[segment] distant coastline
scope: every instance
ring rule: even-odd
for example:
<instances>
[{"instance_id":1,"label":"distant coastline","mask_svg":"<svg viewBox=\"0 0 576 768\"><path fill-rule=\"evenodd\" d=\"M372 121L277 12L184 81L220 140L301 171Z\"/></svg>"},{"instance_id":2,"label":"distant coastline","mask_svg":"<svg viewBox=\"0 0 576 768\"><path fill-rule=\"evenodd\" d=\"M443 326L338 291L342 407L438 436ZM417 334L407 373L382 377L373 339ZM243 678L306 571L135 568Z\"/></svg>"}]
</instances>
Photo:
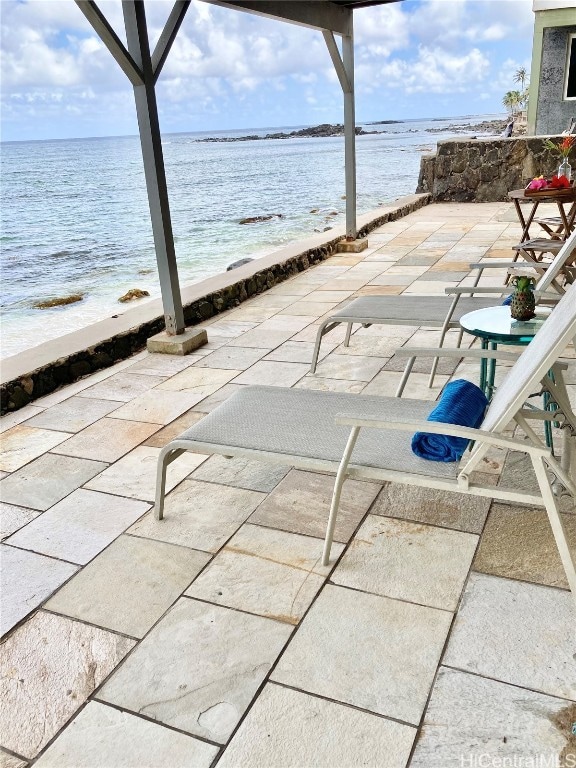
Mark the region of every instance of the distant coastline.
<instances>
[{"instance_id":1,"label":"distant coastline","mask_svg":"<svg viewBox=\"0 0 576 768\"><path fill-rule=\"evenodd\" d=\"M331 138L344 136L344 124L321 124L318 125L288 132L282 132L268 133L264 135L251 134L236 136L212 136L195 139L195 143L228 143L273 140L283 140L295 138ZM486 134L500 134L506 126L506 120L489 120L474 125L464 124L453 124L445 128L425 128L424 131L431 133L444 133L448 130L452 130L456 133L470 133L471 130ZM359 124L355 130L357 136L387 134L388 130L366 130ZM364 125L374 126L381 125L400 125L404 121L385 120L385 121L365 123ZM417 132L416 129L408 129L408 132Z\"/></svg>"}]
</instances>

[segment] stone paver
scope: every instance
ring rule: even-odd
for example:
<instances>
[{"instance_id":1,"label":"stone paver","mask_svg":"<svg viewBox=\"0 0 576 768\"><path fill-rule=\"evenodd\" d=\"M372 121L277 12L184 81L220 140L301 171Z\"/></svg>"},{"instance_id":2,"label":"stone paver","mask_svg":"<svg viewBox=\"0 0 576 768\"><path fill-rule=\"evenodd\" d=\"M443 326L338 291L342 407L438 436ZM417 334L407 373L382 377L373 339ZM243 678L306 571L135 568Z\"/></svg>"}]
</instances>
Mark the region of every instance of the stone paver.
<instances>
[{"instance_id":1,"label":"stone paver","mask_svg":"<svg viewBox=\"0 0 576 768\"><path fill-rule=\"evenodd\" d=\"M85 484L85 488L112 494L119 494L126 497L150 501L154 501L155 494L157 461L161 449L147 446L139 446ZM196 454L188 452L176 461L169 465L166 476L166 490L170 491L208 458L203 454Z\"/></svg>"},{"instance_id":2,"label":"stone paver","mask_svg":"<svg viewBox=\"0 0 576 768\"><path fill-rule=\"evenodd\" d=\"M268 496L250 518L250 522L283 530L323 538L325 534L334 484L334 477L327 475L291 470L288 474ZM335 532L335 541L347 542L360 521L374 500L380 488L378 484L349 480L344 484Z\"/></svg>"},{"instance_id":3,"label":"stone paver","mask_svg":"<svg viewBox=\"0 0 576 768\"><path fill-rule=\"evenodd\" d=\"M192 409L173 421L168 425L154 434L144 442L144 445L161 448L169 442L177 437L202 418L205 414L194 411Z\"/></svg>"},{"instance_id":4,"label":"stone paver","mask_svg":"<svg viewBox=\"0 0 576 768\"><path fill-rule=\"evenodd\" d=\"M67 497L7 539L6 543L79 564L85 564L149 509L149 504L143 502L88 490L78 489Z\"/></svg>"},{"instance_id":5,"label":"stone paver","mask_svg":"<svg viewBox=\"0 0 576 768\"><path fill-rule=\"evenodd\" d=\"M373 593L452 611L456 608L479 538L474 535L406 521L368 515L332 576L334 583Z\"/></svg>"},{"instance_id":6,"label":"stone paver","mask_svg":"<svg viewBox=\"0 0 576 768\"><path fill-rule=\"evenodd\" d=\"M415 736L414 728L277 685L271 684L265 687L257 701L233 738L218 764L219 768L260 768L264 766L281 766L285 768L301 768L308 765L317 768L334 768L338 766L380 766L388 768L404 768Z\"/></svg>"},{"instance_id":7,"label":"stone paver","mask_svg":"<svg viewBox=\"0 0 576 768\"><path fill-rule=\"evenodd\" d=\"M121 712L98 702L90 702L40 758L35 764L41 768L144 768L166 768L209 768L218 751L217 747L153 723L125 712Z\"/></svg>"},{"instance_id":8,"label":"stone paver","mask_svg":"<svg viewBox=\"0 0 576 768\"><path fill-rule=\"evenodd\" d=\"M246 524L232 538L186 592L189 596L294 624L298 622L323 584L331 568L321 566L322 540ZM343 549L342 545L334 545L333 557L337 557Z\"/></svg>"},{"instance_id":9,"label":"stone paver","mask_svg":"<svg viewBox=\"0 0 576 768\"><path fill-rule=\"evenodd\" d=\"M107 464L91 460L46 453L0 482L0 495L3 501L43 511L60 501L106 468Z\"/></svg>"},{"instance_id":10,"label":"stone paver","mask_svg":"<svg viewBox=\"0 0 576 768\"><path fill-rule=\"evenodd\" d=\"M166 381L162 384L158 385L157 389L171 392L185 390L185 391L199 395L203 398L212 394L218 389L239 374L240 370L189 367Z\"/></svg>"},{"instance_id":11,"label":"stone paver","mask_svg":"<svg viewBox=\"0 0 576 768\"><path fill-rule=\"evenodd\" d=\"M23 618L35 609L76 572L77 568L73 565L32 552L5 545L0 545L0 580L1 586L0 635L4 635Z\"/></svg>"},{"instance_id":12,"label":"stone paver","mask_svg":"<svg viewBox=\"0 0 576 768\"><path fill-rule=\"evenodd\" d=\"M299 381L294 388L312 389L322 391L332 391L353 393L358 394L362 392L365 386L365 382L353 381L348 381L339 379L319 378L313 374L309 374Z\"/></svg>"},{"instance_id":13,"label":"stone paver","mask_svg":"<svg viewBox=\"0 0 576 768\"><path fill-rule=\"evenodd\" d=\"M202 399L204 395L186 391L166 391L156 388L145 393L125 404L114 412L114 418L142 422L147 422L155 424L167 424L183 414L194 406Z\"/></svg>"},{"instance_id":14,"label":"stone paver","mask_svg":"<svg viewBox=\"0 0 576 768\"><path fill-rule=\"evenodd\" d=\"M473 565L474 570L499 576L564 588L568 589L568 584L546 512L542 509L529 509L494 503L491 510L478 552ZM561 515L570 546L576 551L576 515Z\"/></svg>"},{"instance_id":15,"label":"stone paver","mask_svg":"<svg viewBox=\"0 0 576 768\"><path fill-rule=\"evenodd\" d=\"M17 470L69 438L69 433L30 427L23 425L18 425L3 433L0 457L0 470L10 472Z\"/></svg>"},{"instance_id":16,"label":"stone paver","mask_svg":"<svg viewBox=\"0 0 576 768\"><path fill-rule=\"evenodd\" d=\"M450 613L339 587L328 585L316 600L271 676L275 681L409 723L417 724L421 717L452 618Z\"/></svg>"},{"instance_id":17,"label":"stone paver","mask_svg":"<svg viewBox=\"0 0 576 768\"><path fill-rule=\"evenodd\" d=\"M152 511L129 530L131 534L182 545L208 552L216 552L250 515L266 495L258 492L224 486L212 483L201 482L189 479L184 481L166 497L164 517L162 521L156 520Z\"/></svg>"},{"instance_id":18,"label":"stone paver","mask_svg":"<svg viewBox=\"0 0 576 768\"><path fill-rule=\"evenodd\" d=\"M491 500L479 497L474 497L450 492L427 489L395 483L386 483L371 510L375 514L406 519L474 533L481 533L491 504Z\"/></svg>"},{"instance_id":19,"label":"stone paver","mask_svg":"<svg viewBox=\"0 0 576 768\"><path fill-rule=\"evenodd\" d=\"M213 352L196 363L195 367L206 367L222 369L243 370L250 367L264 356L267 352L267 350L252 348L231 347L225 346Z\"/></svg>"},{"instance_id":20,"label":"stone paver","mask_svg":"<svg viewBox=\"0 0 576 768\"><path fill-rule=\"evenodd\" d=\"M414 398L424 400L436 400L449 377L441 375L435 376L434 385L431 389L428 385L429 375L415 373L410 376L409 383L406 387L402 396L406 398ZM375 376L363 390L363 394L385 396L395 396L399 384L403 374L398 372L383 370Z\"/></svg>"},{"instance_id":21,"label":"stone paver","mask_svg":"<svg viewBox=\"0 0 576 768\"><path fill-rule=\"evenodd\" d=\"M28 764L27 762L10 754L4 750L0 748L0 768L25 768Z\"/></svg>"},{"instance_id":22,"label":"stone paver","mask_svg":"<svg viewBox=\"0 0 576 768\"><path fill-rule=\"evenodd\" d=\"M0 676L3 692L0 702L1 741L3 747L28 758L34 758L118 664L134 644L133 640L59 616L40 611L8 637L2 647L0 655Z\"/></svg>"},{"instance_id":23,"label":"stone paver","mask_svg":"<svg viewBox=\"0 0 576 768\"><path fill-rule=\"evenodd\" d=\"M276 349L266 355L265 360L298 363L311 363L312 359L314 344L310 342L287 341ZM319 359L323 359L327 355L337 346L336 343L332 343L324 342L320 350Z\"/></svg>"},{"instance_id":24,"label":"stone paver","mask_svg":"<svg viewBox=\"0 0 576 768\"><path fill-rule=\"evenodd\" d=\"M21 528L40 514L40 511L0 502L0 540L2 540Z\"/></svg>"},{"instance_id":25,"label":"stone paver","mask_svg":"<svg viewBox=\"0 0 576 768\"><path fill-rule=\"evenodd\" d=\"M121 406L123 402L107 400L101 400L84 397L72 397L45 410L40 414L27 421L27 426L71 432L78 432Z\"/></svg>"},{"instance_id":26,"label":"stone paver","mask_svg":"<svg viewBox=\"0 0 576 768\"><path fill-rule=\"evenodd\" d=\"M76 457L108 462L114 462L132 449L159 429L159 425L111 418L104 418L71 437L55 448L52 452Z\"/></svg>"},{"instance_id":27,"label":"stone paver","mask_svg":"<svg viewBox=\"0 0 576 768\"><path fill-rule=\"evenodd\" d=\"M100 699L218 743L226 743L288 638L292 628L282 623L183 598L170 611L141 643L127 661L106 683L99 695Z\"/></svg>"},{"instance_id":28,"label":"stone paver","mask_svg":"<svg viewBox=\"0 0 576 768\"><path fill-rule=\"evenodd\" d=\"M308 373L310 367L306 364L282 362L264 361L260 361L234 379L232 383L239 384L252 385L257 384L262 385L290 387Z\"/></svg>"},{"instance_id":29,"label":"stone paver","mask_svg":"<svg viewBox=\"0 0 576 768\"><path fill-rule=\"evenodd\" d=\"M352 355L354 354L342 355L334 353L325 359L319 364L315 374L317 377L333 379L342 379L350 381L360 381L369 382L382 368L386 361L386 358Z\"/></svg>"},{"instance_id":30,"label":"stone paver","mask_svg":"<svg viewBox=\"0 0 576 768\"><path fill-rule=\"evenodd\" d=\"M50 610L135 637L142 637L182 593L209 560L209 555L184 547L179 547L161 542L130 536L121 536L49 600L45 607Z\"/></svg>"},{"instance_id":31,"label":"stone paver","mask_svg":"<svg viewBox=\"0 0 576 768\"><path fill-rule=\"evenodd\" d=\"M411 768L459 768L463 765L499 764L536 765L569 765L568 755L576 756L576 746L571 730L576 712L576 704L566 701L450 669L441 668L424 721L423 728L410 764Z\"/></svg>"},{"instance_id":32,"label":"stone paver","mask_svg":"<svg viewBox=\"0 0 576 768\"><path fill-rule=\"evenodd\" d=\"M576 700L576 661L574 657L574 630L576 614L573 598L566 591L478 574L471 574L444 659L444 664L551 695Z\"/></svg>"},{"instance_id":33,"label":"stone paver","mask_svg":"<svg viewBox=\"0 0 576 768\"><path fill-rule=\"evenodd\" d=\"M232 384L226 384L217 390L212 394L206 397L198 403L198 405L194 406L193 411L200 412L204 414L208 413L218 406L234 393L240 389L242 385Z\"/></svg>"},{"instance_id":34,"label":"stone paver","mask_svg":"<svg viewBox=\"0 0 576 768\"><path fill-rule=\"evenodd\" d=\"M256 491L269 492L273 490L280 481L291 470L289 466L279 465L238 457L226 457L213 455L192 473L192 479L212 482Z\"/></svg>"},{"instance_id":35,"label":"stone paver","mask_svg":"<svg viewBox=\"0 0 576 768\"><path fill-rule=\"evenodd\" d=\"M78 397L106 399L114 401L120 401L127 402L147 391L165 380L165 376L155 376L138 374L124 371L115 375L111 376L92 386L89 386L78 393Z\"/></svg>"}]
</instances>

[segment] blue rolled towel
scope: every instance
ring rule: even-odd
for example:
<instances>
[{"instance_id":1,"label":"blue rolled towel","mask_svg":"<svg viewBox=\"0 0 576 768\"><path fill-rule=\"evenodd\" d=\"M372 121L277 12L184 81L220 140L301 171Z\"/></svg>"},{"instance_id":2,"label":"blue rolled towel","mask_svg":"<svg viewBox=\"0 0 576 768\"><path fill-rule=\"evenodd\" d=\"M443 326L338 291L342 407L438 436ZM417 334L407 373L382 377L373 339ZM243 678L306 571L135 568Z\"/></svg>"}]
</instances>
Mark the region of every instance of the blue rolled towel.
<instances>
[{"instance_id":1,"label":"blue rolled towel","mask_svg":"<svg viewBox=\"0 0 576 768\"><path fill-rule=\"evenodd\" d=\"M502 303L503 306L510 306L512 302L513 294L510 294L509 296L505 298L505 299Z\"/></svg>"},{"instance_id":2,"label":"blue rolled towel","mask_svg":"<svg viewBox=\"0 0 576 768\"><path fill-rule=\"evenodd\" d=\"M427 420L477 428L482 423L488 401L482 390L474 384L464 379L460 379L448 383L444 389L438 404L430 413ZM422 432L417 432L412 439L411 447L414 453L421 458L436 461L450 462L459 460L463 454L469 441L460 437Z\"/></svg>"}]
</instances>

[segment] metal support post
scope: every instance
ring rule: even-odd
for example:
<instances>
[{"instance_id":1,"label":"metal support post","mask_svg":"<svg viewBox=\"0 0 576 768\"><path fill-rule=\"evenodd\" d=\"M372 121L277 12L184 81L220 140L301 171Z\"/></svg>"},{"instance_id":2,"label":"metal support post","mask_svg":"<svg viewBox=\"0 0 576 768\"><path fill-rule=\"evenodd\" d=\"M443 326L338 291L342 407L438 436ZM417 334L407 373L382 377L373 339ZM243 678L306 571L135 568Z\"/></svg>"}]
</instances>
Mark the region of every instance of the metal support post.
<instances>
[{"instance_id":1,"label":"metal support post","mask_svg":"<svg viewBox=\"0 0 576 768\"><path fill-rule=\"evenodd\" d=\"M155 87L155 76L150 51L143 0L122 0L128 52L142 73L142 84L133 84L151 218L167 334L174 335L184 332L185 326L177 267L160 133Z\"/></svg>"},{"instance_id":2,"label":"metal support post","mask_svg":"<svg viewBox=\"0 0 576 768\"><path fill-rule=\"evenodd\" d=\"M352 22L351 17L350 28L350 34L343 36L342 41L343 63L350 89L344 92L345 157L346 212L346 234L348 240L355 240L357 236L356 207L356 175L355 130L355 103L354 80L354 42Z\"/></svg>"},{"instance_id":3,"label":"metal support post","mask_svg":"<svg viewBox=\"0 0 576 768\"><path fill-rule=\"evenodd\" d=\"M355 124L354 64L353 15L350 11L348 26L349 33L342 36L342 57L332 32L324 30L323 35L344 95L345 158L346 221L346 234L347 240L355 240L357 235L356 212L356 183Z\"/></svg>"}]
</instances>

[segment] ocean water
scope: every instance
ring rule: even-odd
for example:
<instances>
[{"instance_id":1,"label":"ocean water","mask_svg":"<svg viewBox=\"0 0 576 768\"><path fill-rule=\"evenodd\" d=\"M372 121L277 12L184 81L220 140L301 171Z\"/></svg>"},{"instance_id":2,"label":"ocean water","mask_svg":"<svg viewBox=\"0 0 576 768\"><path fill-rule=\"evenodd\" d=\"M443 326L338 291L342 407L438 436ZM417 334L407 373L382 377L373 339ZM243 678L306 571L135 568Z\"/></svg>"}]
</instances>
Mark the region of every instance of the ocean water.
<instances>
[{"instance_id":1,"label":"ocean water","mask_svg":"<svg viewBox=\"0 0 576 768\"><path fill-rule=\"evenodd\" d=\"M118 298L131 288L146 289L154 299L160 296L139 139L134 137L2 143L1 299L1 357L9 356L124 310L134 304L118 304ZM344 221L344 138L304 138L227 143L201 143L196 140L208 136L230 136L293 130L287 127L237 131L164 135L163 145L180 282L187 285L225 270L227 265L241 257L260 257L291 241ZM357 137L357 181L359 214L415 191L421 155L434 150L437 140L455 135L448 125L472 125L490 116L365 126L367 130L387 130L381 134ZM82 302L41 311L32 305L38 300L81 293ZM274 213L283 215L266 222L240 226L240 218ZM429 128L442 129L441 133L429 133Z\"/></svg>"}]
</instances>

